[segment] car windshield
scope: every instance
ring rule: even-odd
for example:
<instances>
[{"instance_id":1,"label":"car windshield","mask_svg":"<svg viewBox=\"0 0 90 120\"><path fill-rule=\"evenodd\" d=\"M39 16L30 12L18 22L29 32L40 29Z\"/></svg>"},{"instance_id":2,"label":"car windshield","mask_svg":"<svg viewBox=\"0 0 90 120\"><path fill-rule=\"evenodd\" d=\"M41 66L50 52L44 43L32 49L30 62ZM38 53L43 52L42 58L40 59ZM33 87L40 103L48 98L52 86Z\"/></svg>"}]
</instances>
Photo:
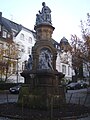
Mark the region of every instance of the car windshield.
<instances>
[{"instance_id":1,"label":"car windshield","mask_svg":"<svg viewBox=\"0 0 90 120\"><path fill-rule=\"evenodd\" d=\"M18 85L13 87L11 88L20 88L21 86L22 85Z\"/></svg>"},{"instance_id":2,"label":"car windshield","mask_svg":"<svg viewBox=\"0 0 90 120\"><path fill-rule=\"evenodd\" d=\"M74 86L78 83L71 83L67 86Z\"/></svg>"}]
</instances>

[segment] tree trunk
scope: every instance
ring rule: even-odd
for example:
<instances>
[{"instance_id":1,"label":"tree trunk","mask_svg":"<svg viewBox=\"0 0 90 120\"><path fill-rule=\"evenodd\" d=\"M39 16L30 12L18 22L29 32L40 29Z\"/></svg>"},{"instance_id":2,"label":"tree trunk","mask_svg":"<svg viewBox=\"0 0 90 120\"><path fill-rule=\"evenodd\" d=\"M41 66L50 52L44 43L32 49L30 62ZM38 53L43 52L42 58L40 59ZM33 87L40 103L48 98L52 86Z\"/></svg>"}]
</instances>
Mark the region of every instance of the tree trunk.
<instances>
[{"instance_id":1,"label":"tree trunk","mask_svg":"<svg viewBox=\"0 0 90 120\"><path fill-rule=\"evenodd\" d=\"M6 65L6 71L5 82L7 81L8 75L7 77L8 73L8 65Z\"/></svg>"}]
</instances>

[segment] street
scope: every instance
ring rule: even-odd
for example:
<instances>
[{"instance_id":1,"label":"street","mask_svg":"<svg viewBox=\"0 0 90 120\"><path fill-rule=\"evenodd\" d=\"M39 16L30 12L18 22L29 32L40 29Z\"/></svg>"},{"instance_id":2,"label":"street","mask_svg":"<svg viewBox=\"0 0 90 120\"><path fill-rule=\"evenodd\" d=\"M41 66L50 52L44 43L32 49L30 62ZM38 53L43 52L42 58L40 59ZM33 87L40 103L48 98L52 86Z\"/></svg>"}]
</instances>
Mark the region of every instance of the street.
<instances>
[{"instance_id":1,"label":"street","mask_svg":"<svg viewBox=\"0 0 90 120\"><path fill-rule=\"evenodd\" d=\"M0 104L4 103L13 102L17 102L18 98L18 94L11 94L8 92L3 92L5 93L0 93ZM0 117L0 120L12 120L14 119L10 119L5 117Z\"/></svg>"},{"instance_id":2,"label":"street","mask_svg":"<svg viewBox=\"0 0 90 120\"><path fill-rule=\"evenodd\" d=\"M73 103L81 105L79 104L83 105L88 106L90 107L90 90L87 95L87 89L81 89L79 90L68 90L66 94L66 102L69 103ZM18 98L18 94L12 94L8 92L3 92L5 93L0 93L0 104L4 103L13 102L17 102ZM86 117L82 118L76 119L79 120L89 120L90 118L90 114L89 116L85 118ZM13 120L12 119L1 117L0 116L0 120L5 120L3 119L7 120L5 119L9 120Z\"/></svg>"},{"instance_id":3,"label":"street","mask_svg":"<svg viewBox=\"0 0 90 120\"><path fill-rule=\"evenodd\" d=\"M84 105L88 107L89 105L90 107L90 88L86 89L85 87L85 89L73 90L68 90L66 94L66 102L68 103L72 103Z\"/></svg>"},{"instance_id":4,"label":"street","mask_svg":"<svg viewBox=\"0 0 90 120\"><path fill-rule=\"evenodd\" d=\"M90 106L90 90L88 94L87 93L87 89L81 89L79 90L68 90L66 94L66 102L69 103L82 104L80 105ZM12 102L17 102L18 98L18 94L12 94L8 92L3 92L5 93L0 93L0 105L1 103Z\"/></svg>"},{"instance_id":5,"label":"street","mask_svg":"<svg viewBox=\"0 0 90 120\"><path fill-rule=\"evenodd\" d=\"M18 94L14 94L6 93L2 94L4 93L0 93L0 104L10 102L17 102L18 98Z\"/></svg>"}]
</instances>

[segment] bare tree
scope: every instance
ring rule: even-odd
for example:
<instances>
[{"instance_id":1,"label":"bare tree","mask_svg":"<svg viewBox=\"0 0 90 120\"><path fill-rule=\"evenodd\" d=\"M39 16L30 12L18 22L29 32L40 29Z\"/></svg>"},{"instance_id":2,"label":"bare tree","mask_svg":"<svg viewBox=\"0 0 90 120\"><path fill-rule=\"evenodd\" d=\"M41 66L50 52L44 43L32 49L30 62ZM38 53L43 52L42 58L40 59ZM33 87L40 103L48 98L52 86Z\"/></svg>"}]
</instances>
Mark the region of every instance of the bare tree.
<instances>
[{"instance_id":1,"label":"bare tree","mask_svg":"<svg viewBox=\"0 0 90 120\"><path fill-rule=\"evenodd\" d=\"M72 52L71 50L72 54L73 58L72 56L73 59L73 67L75 71L77 77L77 74L79 74L79 70L82 65L85 65L82 67L86 66L88 74L89 74L89 80L90 78L90 16L88 12L87 16L87 20L85 21L81 21L81 28L82 38L81 40L78 36L77 38L77 35L73 35L71 36L71 40ZM89 81L90 83L90 80Z\"/></svg>"},{"instance_id":2,"label":"bare tree","mask_svg":"<svg viewBox=\"0 0 90 120\"><path fill-rule=\"evenodd\" d=\"M0 52L0 70L1 80L4 75L5 77L5 81L7 81L7 78L11 75L16 71L16 64L17 60L16 62L19 52L17 45L12 41L7 41L6 43L2 43L0 49L1 47Z\"/></svg>"}]
</instances>

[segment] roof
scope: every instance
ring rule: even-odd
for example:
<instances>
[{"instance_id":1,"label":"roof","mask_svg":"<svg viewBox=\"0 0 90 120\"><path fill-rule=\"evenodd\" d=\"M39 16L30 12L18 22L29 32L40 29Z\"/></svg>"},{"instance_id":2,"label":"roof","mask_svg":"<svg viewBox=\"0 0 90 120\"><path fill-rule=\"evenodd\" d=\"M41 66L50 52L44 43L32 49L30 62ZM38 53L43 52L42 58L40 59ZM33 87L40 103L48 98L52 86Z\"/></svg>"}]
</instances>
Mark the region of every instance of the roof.
<instances>
[{"instance_id":1,"label":"roof","mask_svg":"<svg viewBox=\"0 0 90 120\"><path fill-rule=\"evenodd\" d=\"M10 32L15 31L16 35L15 33L15 36L20 32L22 28L24 28L33 33L35 37L35 32L34 31L29 29L25 27L20 24L14 22L10 20L3 17L2 16L2 12L0 12L0 24L2 24L5 28L7 30Z\"/></svg>"},{"instance_id":2,"label":"roof","mask_svg":"<svg viewBox=\"0 0 90 120\"><path fill-rule=\"evenodd\" d=\"M64 37L63 37L60 42L60 44L69 45L69 44L68 40Z\"/></svg>"},{"instance_id":3,"label":"roof","mask_svg":"<svg viewBox=\"0 0 90 120\"><path fill-rule=\"evenodd\" d=\"M64 37L63 37L60 42L68 42L68 40Z\"/></svg>"},{"instance_id":4,"label":"roof","mask_svg":"<svg viewBox=\"0 0 90 120\"><path fill-rule=\"evenodd\" d=\"M59 43L53 39L51 39L52 43L52 44L57 45L59 45Z\"/></svg>"},{"instance_id":5,"label":"roof","mask_svg":"<svg viewBox=\"0 0 90 120\"><path fill-rule=\"evenodd\" d=\"M10 21L10 20L3 17L2 18L2 13L0 11L0 22L4 27L7 31L12 33L13 29L16 33L16 34L21 30L22 26L12 21Z\"/></svg>"},{"instance_id":6,"label":"roof","mask_svg":"<svg viewBox=\"0 0 90 120\"><path fill-rule=\"evenodd\" d=\"M14 22L7 19L3 17L2 16L2 21L7 28L8 30L10 28L12 32L12 29L16 31L17 32L19 32L21 30L22 26Z\"/></svg>"},{"instance_id":7,"label":"roof","mask_svg":"<svg viewBox=\"0 0 90 120\"><path fill-rule=\"evenodd\" d=\"M0 24L2 24L2 12L0 12Z\"/></svg>"}]
</instances>

